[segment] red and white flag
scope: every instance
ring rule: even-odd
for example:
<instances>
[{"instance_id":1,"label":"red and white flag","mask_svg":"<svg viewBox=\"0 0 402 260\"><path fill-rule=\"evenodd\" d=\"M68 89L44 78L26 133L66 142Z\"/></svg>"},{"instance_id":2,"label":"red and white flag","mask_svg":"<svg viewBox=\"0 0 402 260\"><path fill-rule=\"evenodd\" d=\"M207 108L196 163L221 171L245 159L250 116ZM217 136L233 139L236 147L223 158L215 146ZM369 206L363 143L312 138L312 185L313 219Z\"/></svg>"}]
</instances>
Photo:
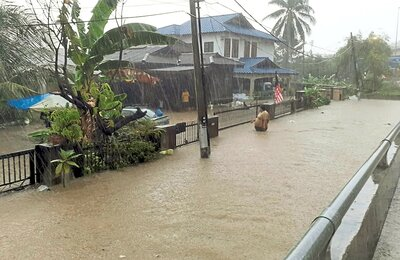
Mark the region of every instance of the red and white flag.
<instances>
[{"instance_id":1,"label":"red and white flag","mask_svg":"<svg viewBox=\"0 0 402 260\"><path fill-rule=\"evenodd\" d=\"M282 102L283 100L282 92L282 88L281 88L280 84L277 84L276 88L275 86L274 96L274 100L275 104L278 104Z\"/></svg>"},{"instance_id":2,"label":"red and white flag","mask_svg":"<svg viewBox=\"0 0 402 260\"><path fill-rule=\"evenodd\" d=\"M283 101L282 90L282 89L278 80L278 77L276 73L275 75L275 81L274 98L274 103L277 104L281 103Z\"/></svg>"}]
</instances>

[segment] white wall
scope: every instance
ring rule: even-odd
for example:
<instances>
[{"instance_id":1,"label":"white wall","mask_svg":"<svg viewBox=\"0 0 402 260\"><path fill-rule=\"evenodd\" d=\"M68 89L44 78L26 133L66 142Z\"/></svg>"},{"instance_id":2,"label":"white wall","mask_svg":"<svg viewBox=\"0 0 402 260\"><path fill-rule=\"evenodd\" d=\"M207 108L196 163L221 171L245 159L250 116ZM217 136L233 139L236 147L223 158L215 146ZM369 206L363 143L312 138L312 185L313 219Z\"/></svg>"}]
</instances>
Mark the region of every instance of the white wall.
<instances>
[{"instance_id":1,"label":"white wall","mask_svg":"<svg viewBox=\"0 0 402 260\"><path fill-rule=\"evenodd\" d=\"M224 56L224 39L227 38L239 39L239 58L244 57L244 47L245 41L257 42L257 57L268 57L273 61L274 53L274 42L259 38L242 35L239 35L231 33L221 32L223 33L207 33L202 35L203 42L214 42L214 52L218 52L220 55ZM191 39L192 39L191 35L181 36L180 39L187 43L191 43Z\"/></svg>"}]
</instances>

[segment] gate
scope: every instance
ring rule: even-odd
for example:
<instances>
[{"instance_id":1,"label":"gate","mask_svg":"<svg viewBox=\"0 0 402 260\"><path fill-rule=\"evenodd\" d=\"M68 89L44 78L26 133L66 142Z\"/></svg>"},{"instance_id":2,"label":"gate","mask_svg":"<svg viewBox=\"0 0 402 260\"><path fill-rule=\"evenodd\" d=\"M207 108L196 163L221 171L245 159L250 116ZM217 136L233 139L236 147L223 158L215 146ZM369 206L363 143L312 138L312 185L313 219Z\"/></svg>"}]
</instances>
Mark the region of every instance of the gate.
<instances>
[{"instance_id":1,"label":"gate","mask_svg":"<svg viewBox=\"0 0 402 260\"><path fill-rule=\"evenodd\" d=\"M185 122L176 124L176 147L179 147L190 143L197 142L198 140L198 123L196 122L188 122L184 123Z\"/></svg>"},{"instance_id":2,"label":"gate","mask_svg":"<svg viewBox=\"0 0 402 260\"><path fill-rule=\"evenodd\" d=\"M1 155L0 156L0 193L8 191L21 189L26 186L35 184L36 179L35 166L35 162L36 158L34 149L25 150L17 152Z\"/></svg>"},{"instance_id":3,"label":"gate","mask_svg":"<svg viewBox=\"0 0 402 260\"><path fill-rule=\"evenodd\" d=\"M218 115L219 117L219 130L223 130L232 127L237 126L243 124L249 123L254 119L256 118L258 111L258 105L252 105L254 106L249 106L231 109L222 111L214 112L214 115Z\"/></svg>"}]
</instances>

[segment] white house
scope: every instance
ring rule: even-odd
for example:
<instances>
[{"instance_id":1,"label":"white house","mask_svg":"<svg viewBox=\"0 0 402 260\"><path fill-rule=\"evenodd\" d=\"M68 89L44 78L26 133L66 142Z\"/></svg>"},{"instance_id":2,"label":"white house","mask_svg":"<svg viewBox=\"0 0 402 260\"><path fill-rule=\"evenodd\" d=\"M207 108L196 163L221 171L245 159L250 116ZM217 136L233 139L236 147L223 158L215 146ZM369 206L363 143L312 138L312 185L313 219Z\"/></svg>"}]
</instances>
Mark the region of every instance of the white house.
<instances>
[{"instance_id":1,"label":"white house","mask_svg":"<svg viewBox=\"0 0 402 260\"><path fill-rule=\"evenodd\" d=\"M274 54L274 42L277 40L269 34L255 29L240 12L239 13L231 14L217 16L203 17L201 19L201 28L204 53L218 53L223 56L234 59L260 57L269 57L272 61ZM175 36L176 37L187 43L191 43L192 38L191 33L191 27L190 20L180 25L171 25L164 27L158 29L158 33Z\"/></svg>"},{"instance_id":2,"label":"white house","mask_svg":"<svg viewBox=\"0 0 402 260\"><path fill-rule=\"evenodd\" d=\"M246 92L249 96L253 96L255 90L261 90L265 82L273 82L276 73L288 82L291 76L298 74L297 72L286 68L281 68L273 62L276 38L269 34L255 29L241 13L230 14L215 16L204 17L200 18L201 24L202 45L204 53L217 53L224 57L233 59L242 62L244 68L235 68L233 72L233 77L236 78L236 86L232 86L234 91L242 92ZM187 43L192 43L191 22L188 21L180 25L175 24L164 27L158 29L158 33L173 36Z\"/></svg>"}]
</instances>

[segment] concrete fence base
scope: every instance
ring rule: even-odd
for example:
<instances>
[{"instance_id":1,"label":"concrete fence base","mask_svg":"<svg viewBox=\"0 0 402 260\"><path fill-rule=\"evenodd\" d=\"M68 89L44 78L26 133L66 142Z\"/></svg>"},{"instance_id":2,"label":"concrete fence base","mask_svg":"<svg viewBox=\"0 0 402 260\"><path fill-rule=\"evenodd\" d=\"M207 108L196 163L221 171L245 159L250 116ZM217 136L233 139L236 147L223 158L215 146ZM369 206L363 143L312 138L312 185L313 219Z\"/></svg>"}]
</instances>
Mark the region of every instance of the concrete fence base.
<instances>
[{"instance_id":1,"label":"concrete fence base","mask_svg":"<svg viewBox=\"0 0 402 260\"><path fill-rule=\"evenodd\" d=\"M326 259L372 259L385 221L387 216L388 211L397 186L400 175L400 154L397 149L395 160L390 167L385 169L377 168L368 180L347 213L342 220L341 224L335 233L331 241L327 251Z\"/></svg>"}]
</instances>

